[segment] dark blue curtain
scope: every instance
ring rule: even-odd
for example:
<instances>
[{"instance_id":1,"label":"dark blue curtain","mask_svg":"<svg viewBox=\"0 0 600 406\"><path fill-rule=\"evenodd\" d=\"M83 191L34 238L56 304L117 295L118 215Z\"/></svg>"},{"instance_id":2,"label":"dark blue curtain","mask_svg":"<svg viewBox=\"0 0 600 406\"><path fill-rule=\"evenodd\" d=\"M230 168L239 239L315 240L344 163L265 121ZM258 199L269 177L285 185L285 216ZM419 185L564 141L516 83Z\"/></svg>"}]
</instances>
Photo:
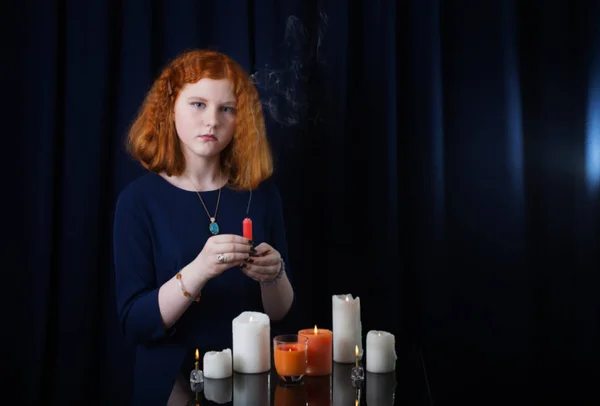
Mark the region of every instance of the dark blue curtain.
<instances>
[{"instance_id":1,"label":"dark blue curtain","mask_svg":"<svg viewBox=\"0 0 600 406\"><path fill-rule=\"evenodd\" d=\"M423 356L434 401L515 398L512 389L525 389L524 399L546 401L596 397L589 389L598 377L598 330L600 135L600 12L597 2L547 1L355 1L323 0L301 1L54 1L22 1L12 5L15 26L7 39L11 44L3 90L13 105L6 122L18 123L13 130L5 127L8 235L6 334L15 342L7 348L7 373L26 404L128 404L133 354L123 343L116 318L112 270L111 236L113 207L119 191L143 171L123 153L123 137L153 79L170 58L189 48L213 48L229 54L253 74L264 102L269 136L276 152L276 179L282 194L302 327L331 324L331 294L348 293L361 296L364 331L381 328L397 335L399 352L416 350Z\"/></svg>"}]
</instances>

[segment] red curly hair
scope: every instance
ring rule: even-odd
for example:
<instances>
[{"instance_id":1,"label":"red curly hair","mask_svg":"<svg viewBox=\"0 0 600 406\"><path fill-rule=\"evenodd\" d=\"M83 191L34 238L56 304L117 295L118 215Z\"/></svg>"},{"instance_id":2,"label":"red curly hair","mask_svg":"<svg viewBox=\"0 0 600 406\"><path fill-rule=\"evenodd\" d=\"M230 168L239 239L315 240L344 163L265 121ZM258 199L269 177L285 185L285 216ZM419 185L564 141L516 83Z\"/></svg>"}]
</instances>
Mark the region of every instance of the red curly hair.
<instances>
[{"instance_id":1,"label":"red curly hair","mask_svg":"<svg viewBox=\"0 0 600 406\"><path fill-rule=\"evenodd\" d=\"M230 180L230 186L237 189L254 189L263 181L271 176L273 171L273 161L271 149L266 134L263 114L258 92L249 76L239 64L225 54L210 50L193 50L184 53L173 60L165 67L148 92L139 112L128 133L126 145L128 153L147 169L156 173L163 172L170 176L182 175L186 164L174 123L174 105L180 92L184 85L196 82L204 78L229 80L236 99L235 131L232 141L221 153L221 167Z\"/></svg>"}]
</instances>

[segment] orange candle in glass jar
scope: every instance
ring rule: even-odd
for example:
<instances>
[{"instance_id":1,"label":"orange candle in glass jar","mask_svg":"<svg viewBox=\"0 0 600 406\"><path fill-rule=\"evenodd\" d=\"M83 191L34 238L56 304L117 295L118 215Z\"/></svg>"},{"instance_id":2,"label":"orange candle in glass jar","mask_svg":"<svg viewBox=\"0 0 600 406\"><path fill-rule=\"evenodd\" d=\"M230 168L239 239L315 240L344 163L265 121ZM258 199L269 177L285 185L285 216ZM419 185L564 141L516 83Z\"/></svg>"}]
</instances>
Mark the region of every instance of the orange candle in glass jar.
<instances>
[{"instance_id":1,"label":"orange candle in glass jar","mask_svg":"<svg viewBox=\"0 0 600 406\"><path fill-rule=\"evenodd\" d=\"M298 334L308 338L308 356L306 372L306 376L317 376L328 375L332 373L332 341L333 335L331 330L325 329L318 329L316 325L313 329L304 329L299 331Z\"/></svg>"},{"instance_id":2,"label":"orange candle in glass jar","mask_svg":"<svg viewBox=\"0 0 600 406\"><path fill-rule=\"evenodd\" d=\"M306 372L307 354L306 345L298 343L281 343L276 346L274 353L274 360L277 373L282 376L303 376Z\"/></svg>"}]
</instances>

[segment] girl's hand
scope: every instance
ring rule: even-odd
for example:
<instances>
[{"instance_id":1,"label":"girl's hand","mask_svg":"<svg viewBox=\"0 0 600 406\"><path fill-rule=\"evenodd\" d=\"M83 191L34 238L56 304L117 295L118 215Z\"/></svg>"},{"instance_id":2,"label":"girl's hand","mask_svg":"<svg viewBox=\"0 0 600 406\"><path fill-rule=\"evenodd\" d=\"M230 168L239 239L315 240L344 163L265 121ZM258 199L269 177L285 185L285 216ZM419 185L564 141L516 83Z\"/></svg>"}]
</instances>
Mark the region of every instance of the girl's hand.
<instances>
[{"instance_id":1,"label":"girl's hand","mask_svg":"<svg viewBox=\"0 0 600 406\"><path fill-rule=\"evenodd\" d=\"M245 274L254 280L260 282L270 282L274 280L279 273L282 265L280 253L268 244L266 243L262 243L255 248L255 252L240 265L240 267Z\"/></svg>"},{"instance_id":2,"label":"girl's hand","mask_svg":"<svg viewBox=\"0 0 600 406\"><path fill-rule=\"evenodd\" d=\"M250 257L250 253L252 249L251 241L237 235L227 234L211 236L206 242L204 247L195 260L201 272L205 275L207 280L211 279L219 275L226 270L230 268L238 265L240 261L244 261Z\"/></svg>"}]
</instances>

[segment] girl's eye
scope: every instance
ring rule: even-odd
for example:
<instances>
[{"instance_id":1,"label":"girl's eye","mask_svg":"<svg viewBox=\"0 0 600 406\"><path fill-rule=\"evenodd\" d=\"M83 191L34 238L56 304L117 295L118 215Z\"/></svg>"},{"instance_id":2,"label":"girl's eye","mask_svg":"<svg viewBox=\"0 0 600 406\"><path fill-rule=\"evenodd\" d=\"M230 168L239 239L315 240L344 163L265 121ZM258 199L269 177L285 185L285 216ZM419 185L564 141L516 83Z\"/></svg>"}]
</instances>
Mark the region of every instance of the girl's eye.
<instances>
[{"instance_id":1,"label":"girl's eye","mask_svg":"<svg viewBox=\"0 0 600 406\"><path fill-rule=\"evenodd\" d=\"M226 106L222 108L224 112L235 113L235 108Z\"/></svg>"},{"instance_id":2,"label":"girl's eye","mask_svg":"<svg viewBox=\"0 0 600 406\"><path fill-rule=\"evenodd\" d=\"M196 107L199 108L204 107L204 103L202 102L192 102L191 104Z\"/></svg>"}]
</instances>

